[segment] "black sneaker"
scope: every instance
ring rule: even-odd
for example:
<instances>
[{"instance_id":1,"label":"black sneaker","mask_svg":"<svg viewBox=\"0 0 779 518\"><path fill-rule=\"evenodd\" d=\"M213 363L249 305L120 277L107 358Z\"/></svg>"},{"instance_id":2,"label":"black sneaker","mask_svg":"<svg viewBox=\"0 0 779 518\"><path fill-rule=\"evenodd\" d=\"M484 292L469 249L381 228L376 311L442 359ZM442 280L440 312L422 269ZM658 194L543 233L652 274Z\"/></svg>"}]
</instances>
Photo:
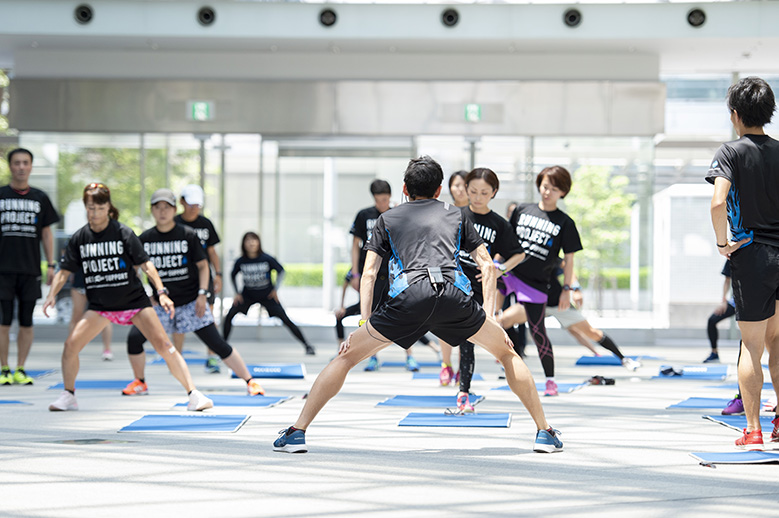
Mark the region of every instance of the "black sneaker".
<instances>
[{"instance_id":1,"label":"black sneaker","mask_svg":"<svg viewBox=\"0 0 779 518\"><path fill-rule=\"evenodd\" d=\"M316 354L316 352L312 345L306 344L304 345L305 349L305 353L306 355L310 355L312 356Z\"/></svg>"}]
</instances>

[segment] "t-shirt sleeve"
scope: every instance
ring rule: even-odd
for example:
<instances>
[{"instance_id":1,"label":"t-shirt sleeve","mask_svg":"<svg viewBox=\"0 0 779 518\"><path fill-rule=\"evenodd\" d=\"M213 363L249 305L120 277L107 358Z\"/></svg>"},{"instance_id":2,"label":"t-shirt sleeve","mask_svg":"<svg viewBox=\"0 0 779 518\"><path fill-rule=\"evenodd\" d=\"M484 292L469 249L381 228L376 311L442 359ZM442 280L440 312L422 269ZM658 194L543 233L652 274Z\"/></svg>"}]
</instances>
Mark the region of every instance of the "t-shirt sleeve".
<instances>
[{"instance_id":1,"label":"t-shirt sleeve","mask_svg":"<svg viewBox=\"0 0 779 518\"><path fill-rule=\"evenodd\" d=\"M390 244L387 230L385 226L384 216L382 214L376 222L374 227L373 227L371 239L365 244L364 249L372 251L384 258L390 251Z\"/></svg>"},{"instance_id":2,"label":"t-shirt sleeve","mask_svg":"<svg viewBox=\"0 0 779 518\"><path fill-rule=\"evenodd\" d=\"M212 222L209 219L208 223L209 229L209 236L205 246L209 247L214 246L220 242L219 236Z\"/></svg>"},{"instance_id":3,"label":"t-shirt sleeve","mask_svg":"<svg viewBox=\"0 0 779 518\"><path fill-rule=\"evenodd\" d=\"M709 183L714 184L716 177L722 177L733 183L736 168L735 153L727 144L723 144L717 151L707 173L705 178Z\"/></svg>"},{"instance_id":4,"label":"t-shirt sleeve","mask_svg":"<svg viewBox=\"0 0 779 518\"><path fill-rule=\"evenodd\" d=\"M80 271L80 255L78 252L78 245L75 239L71 238L66 245L64 253L60 261L60 268L72 272Z\"/></svg>"},{"instance_id":5,"label":"t-shirt sleeve","mask_svg":"<svg viewBox=\"0 0 779 518\"><path fill-rule=\"evenodd\" d=\"M365 241L367 240L367 236L366 219L362 211L359 211L352 225L349 233L362 240Z\"/></svg>"},{"instance_id":6,"label":"t-shirt sleeve","mask_svg":"<svg viewBox=\"0 0 779 518\"><path fill-rule=\"evenodd\" d=\"M58 214L54 208L48 196L44 194L41 201L42 210L41 215L41 227L47 227L57 222L61 219Z\"/></svg>"},{"instance_id":7,"label":"t-shirt sleeve","mask_svg":"<svg viewBox=\"0 0 779 518\"><path fill-rule=\"evenodd\" d=\"M732 277L731 269L731 265L729 260L726 260L726 261L721 272L722 275L729 278Z\"/></svg>"},{"instance_id":8,"label":"t-shirt sleeve","mask_svg":"<svg viewBox=\"0 0 779 518\"><path fill-rule=\"evenodd\" d=\"M562 241L562 249L564 253L573 253L583 249L578 231L574 222L573 219L568 218L563 230Z\"/></svg>"},{"instance_id":9,"label":"t-shirt sleeve","mask_svg":"<svg viewBox=\"0 0 779 518\"><path fill-rule=\"evenodd\" d=\"M134 266L140 265L149 261L149 257L144 250L140 240L131 229L125 227L123 231L125 235L123 240L126 248L126 252L132 260Z\"/></svg>"},{"instance_id":10,"label":"t-shirt sleeve","mask_svg":"<svg viewBox=\"0 0 779 518\"><path fill-rule=\"evenodd\" d=\"M271 268L271 269L276 271L279 273L284 272L284 268L283 267L274 257L270 256L268 256L268 261Z\"/></svg>"},{"instance_id":11,"label":"t-shirt sleeve","mask_svg":"<svg viewBox=\"0 0 779 518\"><path fill-rule=\"evenodd\" d=\"M469 253L473 252L477 248L485 242L483 240L479 235L475 229L472 221L465 217L462 217L461 222L462 239L461 244L461 249Z\"/></svg>"}]
</instances>

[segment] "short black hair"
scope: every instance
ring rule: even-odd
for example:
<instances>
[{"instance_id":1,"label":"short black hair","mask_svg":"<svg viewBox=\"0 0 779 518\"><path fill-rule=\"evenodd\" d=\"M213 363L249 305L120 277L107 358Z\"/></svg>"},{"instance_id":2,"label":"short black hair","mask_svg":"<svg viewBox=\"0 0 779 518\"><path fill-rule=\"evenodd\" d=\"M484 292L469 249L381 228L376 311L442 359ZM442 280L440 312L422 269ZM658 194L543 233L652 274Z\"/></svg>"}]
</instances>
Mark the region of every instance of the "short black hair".
<instances>
[{"instance_id":1,"label":"short black hair","mask_svg":"<svg viewBox=\"0 0 779 518\"><path fill-rule=\"evenodd\" d=\"M33 158L33 153L27 149L23 148L18 148L11 150L7 155L7 160L9 164L10 164L12 157L16 154L21 153L25 153L29 155L30 156L30 160L32 163L34 156Z\"/></svg>"},{"instance_id":2,"label":"short black hair","mask_svg":"<svg viewBox=\"0 0 779 518\"><path fill-rule=\"evenodd\" d=\"M404 175L404 182L410 198L422 197L431 198L435 195L436 190L441 186L444 178L443 171L440 165L433 159L426 155L410 160Z\"/></svg>"},{"instance_id":3,"label":"short black hair","mask_svg":"<svg viewBox=\"0 0 779 518\"><path fill-rule=\"evenodd\" d=\"M727 95L727 104L731 112L735 110L745 127L762 127L770 123L776 107L774 94L767 82L758 77L752 76L740 80L729 87Z\"/></svg>"},{"instance_id":4,"label":"short black hair","mask_svg":"<svg viewBox=\"0 0 779 518\"><path fill-rule=\"evenodd\" d=\"M370 186L370 191L372 195L385 194L391 194L391 187L389 183L385 180L377 179L372 182Z\"/></svg>"}]
</instances>

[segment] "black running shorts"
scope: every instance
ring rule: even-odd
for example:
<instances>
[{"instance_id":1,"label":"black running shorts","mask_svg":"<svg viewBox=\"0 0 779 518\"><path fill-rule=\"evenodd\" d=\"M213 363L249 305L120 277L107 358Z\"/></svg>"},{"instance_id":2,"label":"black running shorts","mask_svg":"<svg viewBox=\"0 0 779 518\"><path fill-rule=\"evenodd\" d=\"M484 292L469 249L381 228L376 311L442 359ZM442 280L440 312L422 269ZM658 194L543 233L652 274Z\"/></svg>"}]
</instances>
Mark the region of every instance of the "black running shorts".
<instances>
[{"instance_id":1,"label":"black running shorts","mask_svg":"<svg viewBox=\"0 0 779 518\"><path fill-rule=\"evenodd\" d=\"M27 301L33 301L41 298L41 276L11 273L0 273L0 299L5 301L17 299Z\"/></svg>"},{"instance_id":2,"label":"black running shorts","mask_svg":"<svg viewBox=\"0 0 779 518\"><path fill-rule=\"evenodd\" d=\"M779 296L779 248L763 243L754 242L731 254L732 278L732 286L736 309L736 321L758 322L774 316L777 300Z\"/></svg>"},{"instance_id":3,"label":"black running shorts","mask_svg":"<svg viewBox=\"0 0 779 518\"><path fill-rule=\"evenodd\" d=\"M429 331L449 344L460 344L466 341L480 330L486 318L486 314L476 302L448 281L436 290L426 278L411 285L405 290L378 308L369 319L371 327L388 339L407 349Z\"/></svg>"}]
</instances>

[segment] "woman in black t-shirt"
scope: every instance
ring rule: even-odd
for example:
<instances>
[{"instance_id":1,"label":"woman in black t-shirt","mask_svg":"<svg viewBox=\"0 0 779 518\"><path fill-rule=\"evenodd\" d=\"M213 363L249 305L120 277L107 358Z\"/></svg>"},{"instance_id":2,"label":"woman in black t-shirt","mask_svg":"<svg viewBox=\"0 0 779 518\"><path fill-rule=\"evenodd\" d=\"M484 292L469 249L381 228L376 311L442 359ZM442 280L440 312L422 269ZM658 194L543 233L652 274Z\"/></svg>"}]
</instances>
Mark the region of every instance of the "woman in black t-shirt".
<instances>
[{"instance_id":1,"label":"woman in black t-shirt","mask_svg":"<svg viewBox=\"0 0 779 518\"><path fill-rule=\"evenodd\" d=\"M470 204L462 209L463 221L472 224L487 246L488 252L493 259L498 255L506 262L494 264L500 274L511 270L525 258L525 254L512 227L505 219L489 208L489 203L498 192L500 183L498 177L492 170L485 168L476 168L466 175L466 190ZM471 342L460 343L459 388L457 400L459 413L474 412L468 397L475 364L474 347ZM473 298L480 304L485 303L481 285L481 272L470 254L460 250L459 261L463 271L470 280L473 291ZM489 315L494 314L495 308L484 308Z\"/></svg>"},{"instance_id":2,"label":"woman in black t-shirt","mask_svg":"<svg viewBox=\"0 0 779 518\"><path fill-rule=\"evenodd\" d=\"M75 383L79 367L79 352L110 322L122 325L135 325L147 336L157 352L164 358L171 372L189 394L188 410L202 410L212 407L213 403L195 388L184 360L170 342L135 271L135 267L140 267L146 274L159 297L161 305L173 314L174 307L153 264L149 260L137 236L126 226L117 221L119 211L111 204L109 188L102 183L93 183L86 186L83 193L83 201L87 211L88 224L74 233L69 242L44 305L44 315L56 302L56 296L71 273L79 269L83 272L89 306L83 318L78 322L65 341L62 359L64 390L58 399L49 406L50 411L78 410L75 394Z\"/></svg>"},{"instance_id":3,"label":"woman in black t-shirt","mask_svg":"<svg viewBox=\"0 0 779 518\"><path fill-rule=\"evenodd\" d=\"M564 252L564 284L558 307L562 312L570 306L570 287L573 275L573 254L583 248L574 221L557 207L557 203L570 192L572 182L570 174L565 168L558 166L544 168L537 176L536 184L542 199L537 203L525 203L518 206L512 214L510 221L527 256L527 260L520 264L504 277L507 292L515 294L518 302L522 303L527 314L530 331L538 350L546 378L545 396L556 396L558 392L554 377L554 358L552 344L547 335L544 322L550 276L556 266L560 251ZM503 313L510 322L512 308Z\"/></svg>"},{"instance_id":4,"label":"woman in black t-shirt","mask_svg":"<svg viewBox=\"0 0 779 518\"><path fill-rule=\"evenodd\" d=\"M253 232L247 232L242 239L242 256L236 261L231 274L231 279L236 294L232 306L225 319L223 333L225 341L229 338L232 327L232 321L238 313L246 314L251 306L258 303L265 307L271 317L278 317L292 333L303 345L307 355L315 355L315 349L306 339L298 327L290 320L278 298L277 289L281 284L284 273L284 269L275 258L263 252L259 235ZM238 290L236 279L239 273L242 273L243 290ZM275 270L277 274L277 286L273 285L271 278L271 270Z\"/></svg>"}]
</instances>

